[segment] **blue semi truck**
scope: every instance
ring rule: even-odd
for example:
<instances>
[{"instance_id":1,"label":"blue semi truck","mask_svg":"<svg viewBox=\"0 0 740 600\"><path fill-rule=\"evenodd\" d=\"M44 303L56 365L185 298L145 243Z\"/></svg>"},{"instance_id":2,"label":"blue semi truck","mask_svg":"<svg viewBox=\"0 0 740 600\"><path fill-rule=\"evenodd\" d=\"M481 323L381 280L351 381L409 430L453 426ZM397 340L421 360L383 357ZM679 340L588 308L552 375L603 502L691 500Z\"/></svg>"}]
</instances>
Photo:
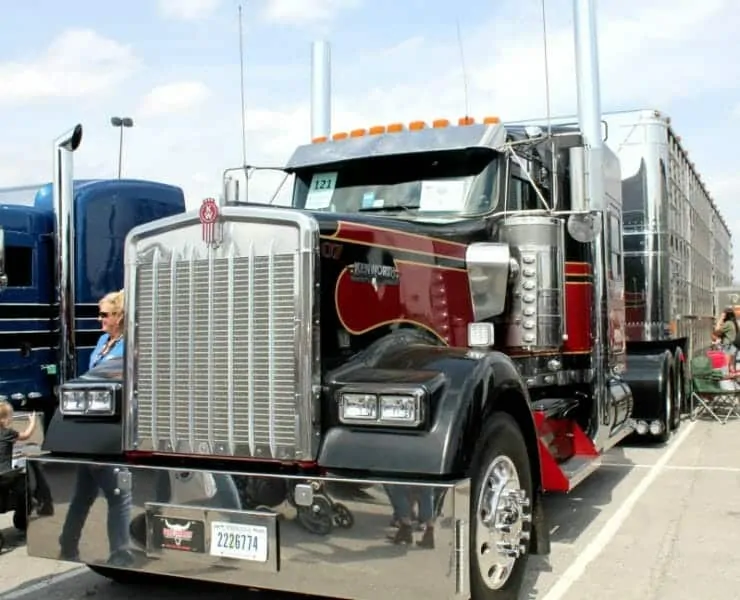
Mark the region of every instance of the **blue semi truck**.
<instances>
[{"instance_id":1,"label":"blue semi truck","mask_svg":"<svg viewBox=\"0 0 740 600\"><path fill-rule=\"evenodd\" d=\"M61 170L71 168L70 146L80 144L81 130L76 128L56 145L54 182L44 184L0 189L0 400L9 400L17 411L41 411L47 425L57 405L54 389L57 384L86 371L90 353L100 335L97 302L105 293L123 288L123 247L125 236L134 226L185 211L184 193L180 188L158 182L128 179L75 181L70 189L62 189Z\"/></svg>"}]
</instances>

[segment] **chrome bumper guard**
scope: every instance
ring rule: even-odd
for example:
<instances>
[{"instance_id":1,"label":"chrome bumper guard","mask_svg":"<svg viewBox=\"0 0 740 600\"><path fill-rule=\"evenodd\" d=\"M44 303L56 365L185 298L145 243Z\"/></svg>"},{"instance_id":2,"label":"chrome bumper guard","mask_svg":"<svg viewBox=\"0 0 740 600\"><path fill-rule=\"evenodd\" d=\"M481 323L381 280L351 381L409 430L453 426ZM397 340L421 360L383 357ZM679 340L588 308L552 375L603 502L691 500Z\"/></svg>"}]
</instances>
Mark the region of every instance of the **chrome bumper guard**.
<instances>
[{"instance_id":1,"label":"chrome bumper guard","mask_svg":"<svg viewBox=\"0 0 740 600\"><path fill-rule=\"evenodd\" d=\"M41 458L28 459L40 463L50 487L55 509L53 516L31 516L26 537L30 556L244 586L361 600L383 597L442 599L469 597L468 562L469 479L443 483L322 478L308 480L299 477L181 470ZM415 526L401 545L390 538L402 531L390 523L411 506L416 520L434 523L431 535Z\"/></svg>"}]
</instances>

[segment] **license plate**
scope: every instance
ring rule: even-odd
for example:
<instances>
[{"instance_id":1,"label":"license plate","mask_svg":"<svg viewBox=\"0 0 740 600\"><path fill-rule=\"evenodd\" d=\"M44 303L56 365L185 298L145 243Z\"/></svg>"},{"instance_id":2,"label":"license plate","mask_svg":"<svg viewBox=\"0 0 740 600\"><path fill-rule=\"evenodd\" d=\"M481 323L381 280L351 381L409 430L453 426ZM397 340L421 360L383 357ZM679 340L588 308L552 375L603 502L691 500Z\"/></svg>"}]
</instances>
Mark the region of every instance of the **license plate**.
<instances>
[{"instance_id":1,"label":"license plate","mask_svg":"<svg viewBox=\"0 0 740 600\"><path fill-rule=\"evenodd\" d=\"M210 555L259 562L266 562L268 551L268 535L266 527L239 523L225 522L211 522L211 532Z\"/></svg>"}]
</instances>

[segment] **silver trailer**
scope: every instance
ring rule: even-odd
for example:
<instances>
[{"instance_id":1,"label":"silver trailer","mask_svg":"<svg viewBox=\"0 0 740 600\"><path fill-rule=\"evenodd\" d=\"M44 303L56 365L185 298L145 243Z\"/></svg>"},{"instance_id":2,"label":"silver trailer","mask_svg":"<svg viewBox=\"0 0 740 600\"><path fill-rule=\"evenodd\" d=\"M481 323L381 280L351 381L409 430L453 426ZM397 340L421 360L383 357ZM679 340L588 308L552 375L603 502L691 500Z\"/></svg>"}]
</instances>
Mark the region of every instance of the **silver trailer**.
<instances>
[{"instance_id":1,"label":"silver trailer","mask_svg":"<svg viewBox=\"0 0 740 600\"><path fill-rule=\"evenodd\" d=\"M686 405L688 378L687 361L710 346L713 323L721 307L718 290L732 284L732 250L731 233L668 116L653 108L602 114L602 134L607 146L618 155L621 169L624 271L624 293L628 360L625 377L634 393L636 430L640 435L661 430L659 437L666 439L679 424L678 417ZM552 118L551 125L577 124L576 116ZM548 121L538 118L515 124L544 128Z\"/></svg>"},{"instance_id":2,"label":"silver trailer","mask_svg":"<svg viewBox=\"0 0 740 600\"><path fill-rule=\"evenodd\" d=\"M732 254L731 233L695 166L672 127L670 118L657 110L638 110L606 114L607 142L619 155L622 169L625 267L625 299L627 306L627 335L630 342L662 342L672 340L685 340L687 350L691 355L710 346L713 321L720 307L715 304L716 289L732 284Z\"/></svg>"}]
</instances>

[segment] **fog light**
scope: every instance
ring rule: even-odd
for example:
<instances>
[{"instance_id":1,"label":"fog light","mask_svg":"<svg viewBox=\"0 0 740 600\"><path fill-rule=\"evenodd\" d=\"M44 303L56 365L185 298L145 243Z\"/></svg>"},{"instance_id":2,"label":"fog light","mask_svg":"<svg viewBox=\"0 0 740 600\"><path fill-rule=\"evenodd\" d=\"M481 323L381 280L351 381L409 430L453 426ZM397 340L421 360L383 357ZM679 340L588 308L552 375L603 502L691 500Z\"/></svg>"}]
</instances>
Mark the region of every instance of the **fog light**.
<instances>
[{"instance_id":1,"label":"fog light","mask_svg":"<svg viewBox=\"0 0 740 600\"><path fill-rule=\"evenodd\" d=\"M646 421L640 420L638 421L637 421L635 426L636 432L640 435L644 435L648 433L649 429L648 424Z\"/></svg>"},{"instance_id":2,"label":"fog light","mask_svg":"<svg viewBox=\"0 0 740 600\"><path fill-rule=\"evenodd\" d=\"M651 435L656 436L663 432L663 425L661 421L657 420L653 420L649 426L649 431Z\"/></svg>"}]
</instances>

